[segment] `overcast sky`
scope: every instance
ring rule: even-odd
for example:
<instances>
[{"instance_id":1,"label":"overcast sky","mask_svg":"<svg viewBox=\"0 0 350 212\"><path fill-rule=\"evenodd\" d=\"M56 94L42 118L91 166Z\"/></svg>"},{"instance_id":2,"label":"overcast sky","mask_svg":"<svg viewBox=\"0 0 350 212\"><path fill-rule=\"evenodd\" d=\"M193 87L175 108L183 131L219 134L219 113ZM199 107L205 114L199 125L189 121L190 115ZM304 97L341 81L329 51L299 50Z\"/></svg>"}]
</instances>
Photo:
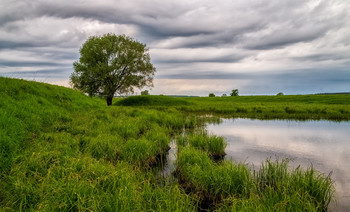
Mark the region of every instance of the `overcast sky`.
<instances>
[{"instance_id":1,"label":"overcast sky","mask_svg":"<svg viewBox=\"0 0 350 212\"><path fill-rule=\"evenodd\" d=\"M168 0L59 0L0 0L0 75L27 79L64 85L68 85L69 77L73 70L72 63L79 59L79 48L89 36L109 33L126 34L147 45L150 50L151 59L157 70L151 94L172 94L205 95L212 92L218 95L229 94L232 89L239 89L241 95L262 94L276 94L280 92L287 94L298 94L332 92L350 92L350 1L344 0L189 0L172 1Z\"/></svg>"}]
</instances>

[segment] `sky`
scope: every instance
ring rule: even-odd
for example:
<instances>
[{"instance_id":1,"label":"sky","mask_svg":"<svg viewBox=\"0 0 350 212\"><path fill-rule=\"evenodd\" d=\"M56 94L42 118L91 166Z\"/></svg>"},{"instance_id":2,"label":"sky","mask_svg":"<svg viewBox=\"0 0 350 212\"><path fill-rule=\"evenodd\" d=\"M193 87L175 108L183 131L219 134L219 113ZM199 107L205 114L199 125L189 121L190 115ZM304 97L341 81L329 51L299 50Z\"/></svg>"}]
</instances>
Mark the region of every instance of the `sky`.
<instances>
[{"instance_id":1,"label":"sky","mask_svg":"<svg viewBox=\"0 0 350 212\"><path fill-rule=\"evenodd\" d=\"M69 78L73 70L73 62L79 60L79 49L89 36L102 35L108 33L125 34L147 45L151 57L151 61L157 70L154 80L154 87L150 90L150 94L181 95L192 95L207 96L210 92L217 95L230 94L231 90L238 89L241 95L274 95L280 92L287 94L305 94L335 92L350 92L350 1L346 0L218 0L99 0L0 0L0 75L61 85L69 86Z\"/></svg>"}]
</instances>

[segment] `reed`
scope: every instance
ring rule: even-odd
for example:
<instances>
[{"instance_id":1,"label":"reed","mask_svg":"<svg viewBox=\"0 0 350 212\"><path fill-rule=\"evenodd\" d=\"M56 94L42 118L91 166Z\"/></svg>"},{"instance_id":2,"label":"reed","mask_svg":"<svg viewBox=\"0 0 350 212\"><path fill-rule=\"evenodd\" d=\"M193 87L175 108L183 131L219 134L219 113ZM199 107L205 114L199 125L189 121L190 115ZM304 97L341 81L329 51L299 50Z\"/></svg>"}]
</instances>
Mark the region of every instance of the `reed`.
<instances>
[{"instance_id":1,"label":"reed","mask_svg":"<svg viewBox=\"0 0 350 212\"><path fill-rule=\"evenodd\" d=\"M305 195L305 198L309 199L310 204L313 204L315 208L322 211L326 211L329 204L333 199L335 190L334 189L333 181L331 180L330 175L326 176L322 174L317 172L312 166L304 171L299 167L292 170L288 170L288 160L277 161L273 162L269 159L267 159L266 162L261 165L260 171L256 173L255 177L258 185L259 192L265 193L264 189L272 189L279 194L282 195L293 196L291 195L298 194L302 199Z\"/></svg>"},{"instance_id":2,"label":"reed","mask_svg":"<svg viewBox=\"0 0 350 212\"><path fill-rule=\"evenodd\" d=\"M181 136L177 138L177 142L178 146L183 146L181 147L190 146L202 150L206 152L212 157L216 159L222 159L225 155L225 149L227 145L227 144L224 140L224 138L219 136L214 135L210 135L205 131L201 130L199 131L195 131L189 134L186 134Z\"/></svg>"},{"instance_id":3,"label":"reed","mask_svg":"<svg viewBox=\"0 0 350 212\"><path fill-rule=\"evenodd\" d=\"M249 194L252 181L252 176L248 168L242 164L235 164L228 161L219 164L212 161L207 153L192 147L184 147L179 154L178 163L178 172L180 173L180 177L186 186L195 192L200 197L202 202L206 201L208 205L214 205L226 198L232 195L242 197Z\"/></svg>"},{"instance_id":4,"label":"reed","mask_svg":"<svg viewBox=\"0 0 350 212\"><path fill-rule=\"evenodd\" d=\"M311 167L305 171L299 168L290 170L288 168L288 160L276 161L272 161L268 159L262 164L259 171L250 171L245 164L235 164L230 161L226 161L222 163L214 163L205 152L192 147L184 147L179 154L178 163L178 171L183 184L190 191L196 193L202 202L206 202L205 206L212 210L225 211L233 211L240 210L247 211L251 210L258 211L293 211L297 210L318 211L327 211L330 202L333 201L334 193L334 187L333 182L329 176L325 176L317 172Z\"/></svg>"}]
</instances>

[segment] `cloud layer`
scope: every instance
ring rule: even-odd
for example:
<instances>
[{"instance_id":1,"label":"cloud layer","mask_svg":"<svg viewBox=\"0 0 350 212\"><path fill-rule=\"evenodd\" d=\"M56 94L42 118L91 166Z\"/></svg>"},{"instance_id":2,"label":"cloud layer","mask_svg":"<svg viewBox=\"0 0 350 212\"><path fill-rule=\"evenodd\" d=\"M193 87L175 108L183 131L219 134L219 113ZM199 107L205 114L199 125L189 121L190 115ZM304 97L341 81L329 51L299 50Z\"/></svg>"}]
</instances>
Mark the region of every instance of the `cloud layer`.
<instances>
[{"instance_id":1,"label":"cloud layer","mask_svg":"<svg viewBox=\"0 0 350 212\"><path fill-rule=\"evenodd\" d=\"M339 0L297 0L291 1L267 0L211 1L207 0L166 1L162 0L136 1L121 0L75 1L34 0L30 1L3 0L0 4L0 75L47 81L45 82L68 84L69 76L72 72L72 63L78 59L80 46L89 36L107 33L126 34L142 42L146 43L150 50L152 60L157 69L155 87L151 93L205 95L209 92L225 93L235 88L239 89L241 94L274 94L280 91L293 94L298 93L341 92L350 91L350 2Z\"/></svg>"}]
</instances>

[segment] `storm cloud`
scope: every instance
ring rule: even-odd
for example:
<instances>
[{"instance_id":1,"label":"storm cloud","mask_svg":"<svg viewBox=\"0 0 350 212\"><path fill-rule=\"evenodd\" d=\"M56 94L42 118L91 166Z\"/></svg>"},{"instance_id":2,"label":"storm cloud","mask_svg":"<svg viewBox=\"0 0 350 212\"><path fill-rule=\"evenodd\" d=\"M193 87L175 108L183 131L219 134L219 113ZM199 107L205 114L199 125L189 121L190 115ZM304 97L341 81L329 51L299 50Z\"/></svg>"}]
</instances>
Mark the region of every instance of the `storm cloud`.
<instances>
[{"instance_id":1,"label":"storm cloud","mask_svg":"<svg viewBox=\"0 0 350 212\"><path fill-rule=\"evenodd\" d=\"M221 0L216 1L202 0L171 1L161 0L137 1L121 0L103 0L99 1L87 0L68 1L40 0L24 1L2 0L0 4L0 75L68 85L69 76L73 71L72 63L79 58L79 48L89 36L111 33L128 35L146 44L150 50L152 61L157 69L154 88L151 93L201 95L205 95L209 92L225 93L237 87L241 94L273 94L283 92L288 94L330 92L350 92L350 2L339 0L296 0L292 1L266 0L241 0L237 1Z\"/></svg>"}]
</instances>

